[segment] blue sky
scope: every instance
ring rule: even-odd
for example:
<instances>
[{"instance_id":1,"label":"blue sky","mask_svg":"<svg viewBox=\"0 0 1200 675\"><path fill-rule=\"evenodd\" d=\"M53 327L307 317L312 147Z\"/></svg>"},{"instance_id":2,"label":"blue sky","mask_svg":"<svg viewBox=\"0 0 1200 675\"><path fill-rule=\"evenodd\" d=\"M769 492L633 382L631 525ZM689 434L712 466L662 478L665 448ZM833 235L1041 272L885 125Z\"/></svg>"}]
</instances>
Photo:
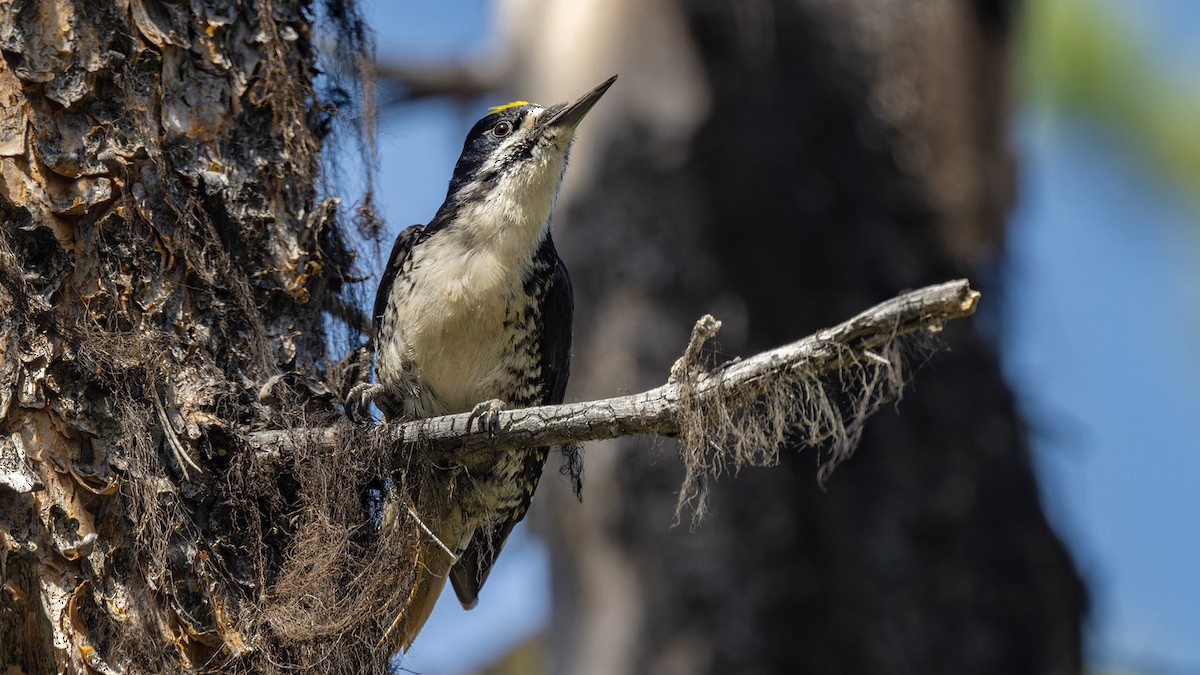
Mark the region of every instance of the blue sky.
<instances>
[{"instance_id":1,"label":"blue sky","mask_svg":"<svg viewBox=\"0 0 1200 675\"><path fill-rule=\"evenodd\" d=\"M1038 118L1037 111L1028 111L1016 134L1025 159L1019 204L1011 222L1006 335L1002 343L1006 369L1033 429L1035 456L1049 517L1068 543L1093 594L1094 612L1089 638L1094 660L1143 667L1172 666L1167 672L1200 672L1200 577L1200 539L1195 521L1200 506L1195 483L1200 471L1194 427L1200 408L1200 321L1196 269L1200 256L1200 221L1196 207L1166 192L1097 129Z\"/></svg>"},{"instance_id":2,"label":"blue sky","mask_svg":"<svg viewBox=\"0 0 1200 675\"><path fill-rule=\"evenodd\" d=\"M1034 107L1024 109L1012 134L1021 159L1020 193L1011 222L1007 297L998 300L1008 321L1001 342L1006 371L1032 424L1035 457L1048 514L1071 548L1092 591L1094 612L1088 631L1088 652L1094 664L1119 664L1171 675L1200 674L1200 489L1200 446L1193 427L1200 414L1200 349L1200 203L1171 192L1122 140L1081 120L1048 118ZM449 596L441 602L404 666L424 674L455 673L488 660L515 640L536 631L549 617L548 564L541 546L519 530L501 557L478 609L464 613ZM479 112L440 102L422 102L386 115L379 126L380 205L391 232L428 219L440 203L465 132ZM433 61L484 48L489 27L488 3L480 0L437 3L378 2L366 8L382 56ZM1136 3L1106 0L1102 4L1136 26L1163 69L1200 84L1200 0L1153 0Z\"/></svg>"},{"instance_id":3,"label":"blue sky","mask_svg":"<svg viewBox=\"0 0 1200 675\"><path fill-rule=\"evenodd\" d=\"M1035 457L1049 517L1067 541L1092 592L1094 610L1087 635L1091 661L1157 673L1200 674L1200 496L1194 480L1200 476L1200 447L1194 427L1200 408L1200 206L1200 195L1184 196L1168 187L1127 140L1082 119L1050 118L1031 105L1021 115L1013 136L1022 161L1018 203L1011 221L1005 311L1009 324L1002 345L1005 367L1033 428ZM1136 3L1107 0L1103 4L1141 39L1158 68L1181 79L1180 86L1200 84L1200 1L1160 0Z\"/></svg>"}]
</instances>

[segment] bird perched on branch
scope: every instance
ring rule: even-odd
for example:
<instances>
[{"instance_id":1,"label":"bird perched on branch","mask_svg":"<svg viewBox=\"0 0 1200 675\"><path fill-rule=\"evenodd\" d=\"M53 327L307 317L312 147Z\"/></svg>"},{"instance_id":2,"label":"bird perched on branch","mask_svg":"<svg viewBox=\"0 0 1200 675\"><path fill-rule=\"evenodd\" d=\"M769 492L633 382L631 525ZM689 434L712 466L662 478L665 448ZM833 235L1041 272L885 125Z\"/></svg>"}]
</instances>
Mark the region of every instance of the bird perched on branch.
<instances>
[{"instance_id":1,"label":"bird perched on branch","mask_svg":"<svg viewBox=\"0 0 1200 675\"><path fill-rule=\"evenodd\" d=\"M574 134L582 119L616 80L615 75L574 102L547 106L518 101L494 108L471 128L453 174L446 199L430 223L406 229L397 237L379 287L374 308L376 384L356 386L346 401L349 415L373 401L387 419L418 418L471 411L482 428L494 431L503 408L562 403L569 370L573 300L569 276L553 245L550 222ZM447 497L423 512L421 525L421 560L417 561L418 579L401 620L399 642L406 650L431 612L448 576L464 609L476 606L479 591L514 525L525 516L546 460L548 448L541 447L498 453L490 466L446 475L442 491Z\"/></svg>"}]
</instances>

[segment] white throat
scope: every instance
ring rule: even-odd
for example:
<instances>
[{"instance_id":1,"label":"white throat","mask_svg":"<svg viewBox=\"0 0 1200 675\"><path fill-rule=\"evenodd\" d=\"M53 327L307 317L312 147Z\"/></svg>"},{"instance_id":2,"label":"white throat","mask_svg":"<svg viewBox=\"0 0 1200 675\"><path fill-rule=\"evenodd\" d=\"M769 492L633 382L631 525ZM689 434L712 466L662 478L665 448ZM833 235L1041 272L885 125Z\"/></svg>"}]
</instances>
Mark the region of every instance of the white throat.
<instances>
[{"instance_id":1,"label":"white throat","mask_svg":"<svg viewBox=\"0 0 1200 675\"><path fill-rule=\"evenodd\" d=\"M507 266L522 265L533 255L546 237L565 168L565 154L552 148L544 148L521 166L498 177L493 185L481 189L487 196L464 207L457 215L455 228L460 230L465 244L479 251L487 251L495 255Z\"/></svg>"}]
</instances>

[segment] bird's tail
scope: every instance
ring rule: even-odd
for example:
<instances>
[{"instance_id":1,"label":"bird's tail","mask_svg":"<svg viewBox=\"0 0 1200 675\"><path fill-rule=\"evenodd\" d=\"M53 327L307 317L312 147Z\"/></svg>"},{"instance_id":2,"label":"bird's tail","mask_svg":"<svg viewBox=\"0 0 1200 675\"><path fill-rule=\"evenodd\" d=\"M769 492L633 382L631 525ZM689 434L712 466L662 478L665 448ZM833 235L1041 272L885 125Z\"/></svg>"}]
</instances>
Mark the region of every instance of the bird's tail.
<instances>
[{"instance_id":1,"label":"bird's tail","mask_svg":"<svg viewBox=\"0 0 1200 675\"><path fill-rule=\"evenodd\" d=\"M422 519L411 501L392 500L390 494L381 521L381 527L411 527L421 543L414 561L415 579L404 608L395 618L381 639L380 645L390 642L407 652L431 614L448 578L451 568L458 558L457 553L466 528L457 510L450 505L435 509Z\"/></svg>"}]
</instances>

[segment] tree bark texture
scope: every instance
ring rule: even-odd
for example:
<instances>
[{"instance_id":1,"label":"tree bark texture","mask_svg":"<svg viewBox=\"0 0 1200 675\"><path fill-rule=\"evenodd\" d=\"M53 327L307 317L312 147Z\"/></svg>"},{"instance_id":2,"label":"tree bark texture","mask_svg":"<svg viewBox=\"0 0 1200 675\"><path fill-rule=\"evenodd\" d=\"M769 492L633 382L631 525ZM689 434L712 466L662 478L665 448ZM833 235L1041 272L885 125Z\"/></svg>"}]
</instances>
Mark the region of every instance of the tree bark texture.
<instances>
[{"instance_id":1,"label":"tree bark texture","mask_svg":"<svg viewBox=\"0 0 1200 675\"><path fill-rule=\"evenodd\" d=\"M583 131L559 213L557 241L575 282L577 302L575 369L568 401L645 389L669 366L691 317L709 311L726 322L720 340L725 354L746 354L786 341L898 291L957 276L979 277L988 298L1012 199L1014 164L1007 141L1012 106L1011 47L1017 3L992 0L847 1L807 0L658 0L585 10L552 2L501 4L536 11L500 13L513 35L514 93L537 95L536 81L570 92L615 71L622 77ZM681 472L677 463L629 438L586 454L584 508L560 504L533 514L551 543L555 605L547 639L557 673L1079 673L1085 594L1071 559L1043 516L1023 426L990 343L969 325L957 324L945 330L950 353L939 355L895 409L871 418L856 455L821 486L815 478L820 452L785 453L777 470L748 469L715 482L708 519L693 532L671 525ZM554 481L544 481L554 500L574 499Z\"/></svg>"},{"instance_id":2,"label":"tree bark texture","mask_svg":"<svg viewBox=\"0 0 1200 675\"><path fill-rule=\"evenodd\" d=\"M326 353L325 301L340 298L351 258L340 237L335 200L319 200L321 137L329 116L313 90L315 54L308 3L300 0L216 2L15 0L0 2L0 419L0 669L30 673L271 669L258 656L270 652L269 632L246 629L261 624L265 582L285 551L278 505L255 503L236 434L245 429L278 427L285 382L305 381L309 400L333 409L318 380Z\"/></svg>"}]
</instances>

